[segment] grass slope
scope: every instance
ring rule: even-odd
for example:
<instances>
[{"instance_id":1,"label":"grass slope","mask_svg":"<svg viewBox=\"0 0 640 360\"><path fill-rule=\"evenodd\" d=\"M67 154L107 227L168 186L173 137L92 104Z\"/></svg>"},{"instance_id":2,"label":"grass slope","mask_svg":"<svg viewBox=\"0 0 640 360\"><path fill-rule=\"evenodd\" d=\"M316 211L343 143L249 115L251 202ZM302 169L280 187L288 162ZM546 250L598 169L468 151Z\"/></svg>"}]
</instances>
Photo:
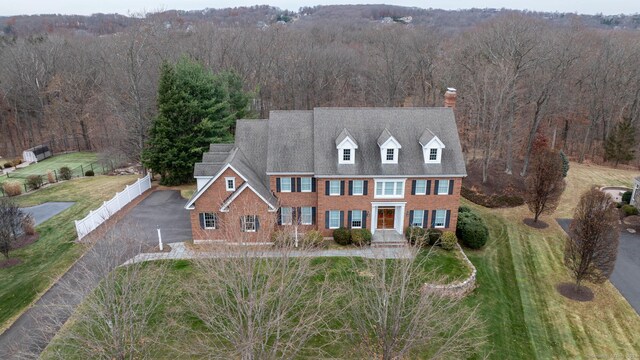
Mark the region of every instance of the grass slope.
<instances>
[{"instance_id":1,"label":"grass slope","mask_svg":"<svg viewBox=\"0 0 640 360\"><path fill-rule=\"evenodd\" d=\"M9 256L21 258L22 264L0 270L0 324L2 331L30 305L60 276L81 256L85 249L83 245L74 243L76 235L73 221L82 218L92 209L99 207L103 201L112 197L115 193L136 180L137 176L97 176L63 182L14 199L21 206L31 206L50 201L72 201L77 202L73 206L40 225L36 228L40 235L38 242L11 252Z\"/></svg>"},{"instance_id":2,"label":"grass slope","mask_svg":"<svg viewBox=\"0 0 640 360\"><path fill-rule=\"evenodd\" d=\"M89 165L97 162L97 154L88 152L75 152L77 153L72 153L57 155L34 164L32 164L24 168L20 168L9 174L8 178L6 174L0 175L0 183L9 180L14 180L24 182L25 178L30 175L42 175L46 177L47 172L50 170L58 170L65 165L71 169L75 169L81 166L85 167L84 172L90 169ZM80 175L80 168L76 171L74 171L74 176ZM102 172L101 167L99 169L95 167L96 173Z\"/></svg>"}]
</instances>

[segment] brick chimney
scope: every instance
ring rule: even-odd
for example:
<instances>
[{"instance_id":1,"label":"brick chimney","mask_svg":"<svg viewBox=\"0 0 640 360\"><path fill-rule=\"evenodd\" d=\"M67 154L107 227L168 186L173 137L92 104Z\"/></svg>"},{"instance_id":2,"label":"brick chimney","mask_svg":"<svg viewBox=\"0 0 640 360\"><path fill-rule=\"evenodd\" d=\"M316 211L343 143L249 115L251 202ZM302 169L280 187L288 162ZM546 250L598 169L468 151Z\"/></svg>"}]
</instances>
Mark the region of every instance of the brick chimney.
<instances>
[{"instance_id":1,"label":"brick chimney","mask_svg":"<svg viewBox=\"0 0 640 360\"><path fill-rule=\"evenodd\" d=\"M447 91L445 92L444 99L444 107L449 108L455 108L456 103L457 93L455 88L447 88Z\"/></svg>"}]
</instances>

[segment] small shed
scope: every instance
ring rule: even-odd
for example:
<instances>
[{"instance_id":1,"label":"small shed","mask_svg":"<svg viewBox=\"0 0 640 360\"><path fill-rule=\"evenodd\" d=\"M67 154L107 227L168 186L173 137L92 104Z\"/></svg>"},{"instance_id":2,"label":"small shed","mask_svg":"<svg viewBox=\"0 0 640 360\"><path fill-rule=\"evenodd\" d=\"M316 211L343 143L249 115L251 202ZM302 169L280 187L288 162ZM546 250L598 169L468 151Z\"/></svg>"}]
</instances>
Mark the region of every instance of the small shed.
<instances>
[{"instance_id":1,"label":"small shed","mask_svg":"<svg viewBox=\"0 0 640 360\"><path fill-rule=\"evenodd\" d=\"M32 148L25 150L22 155L23 161L28 162L32 162L36 163L52 156L53 155L51 151L47 145L39 145Z\"/></svg>"}]
</instances>

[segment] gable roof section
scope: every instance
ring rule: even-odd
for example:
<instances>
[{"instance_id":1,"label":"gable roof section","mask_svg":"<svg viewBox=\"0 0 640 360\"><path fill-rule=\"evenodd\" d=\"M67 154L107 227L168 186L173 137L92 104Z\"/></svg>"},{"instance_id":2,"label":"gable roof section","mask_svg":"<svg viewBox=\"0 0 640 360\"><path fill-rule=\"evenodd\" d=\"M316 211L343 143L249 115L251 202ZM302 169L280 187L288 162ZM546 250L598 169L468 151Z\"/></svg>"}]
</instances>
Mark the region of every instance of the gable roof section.
<instances>
[{"instance_id":1,"label":"gable roof section","mask_svg":"<svg viewBox=\"0 0 640 360\"><path fill-rule=\"evenodd\" d=\"M313 111L271 111L269 116L268 135L268 157L266 163L266 174L283 173L312 173L314 170L314 164L313 145L314 141L313 124ZM332 142L336 137L335 136L331 138Z\"/></svg>"},{"instance_id":2,"label":"gable roof section","mask_svg":"<svg viewBox=\"0 0 640 360\"><path fill-rule=\"evenodd\" d=\"M433 145L435 143L437 147L441 148L445 148L446 147L444 143L430 130L426 129L422 135L419 140L420 145L424 147L429 147Z\"/></svg>"},{"instance_id":3,"label":"gable roof section","mask_svg":"<svg viewBox=\"0 0 640 360\"><path fill-rule=\"evenodd\" d=\"M221 206L220 211L224 212L228 211L230 204L247 188L251 190L269 206L271 212L276 211L275 205L273 205L258 192L254 188L250 186L248 182L245 182L230 196L225 200Z\"/></svg>"},{"instance_id":4,"label":"gable roof section","mask_svg":"<svg viewBox=\"0 0 640 360\"><path fill-rule=\"evenodd\" d=\"M339 148L346 141L350 141L357 150L358 146L358 145L355 139L349 132L345 127L342 132L338 136L335 141L336 145Z\"/></svg>"}]
</instances>

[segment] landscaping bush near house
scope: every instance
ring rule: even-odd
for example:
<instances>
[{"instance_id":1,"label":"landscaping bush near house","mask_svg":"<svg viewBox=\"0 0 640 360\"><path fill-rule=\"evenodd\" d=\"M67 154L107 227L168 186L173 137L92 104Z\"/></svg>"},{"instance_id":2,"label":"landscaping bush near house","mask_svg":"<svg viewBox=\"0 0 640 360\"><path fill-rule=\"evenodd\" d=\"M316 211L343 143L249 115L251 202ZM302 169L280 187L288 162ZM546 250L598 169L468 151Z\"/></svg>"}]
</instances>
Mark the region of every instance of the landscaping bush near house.
<instances>
[{"instance_id":1,"label":"landscaping bush near house","mask_svg":"<svg viewBox=\"0 0 640 360\"><path fill-rule=\"evenodd\" d=\"M622 195L621 199L623 203L629 204L631 200L632 192L633 191L625 191Z\"/></svg>"},{"instance_id":2,"label":"landscaping bush near house","mask_svg":"<svg viewBox=\"0 0 640 360\"><path fill-rule=\"evenodd\" d=\"M59 177L63 180L70 180L72 177L72 172L70 168L65 166L59 169Z\"/></svg>"},{"instance_id":3,"label":"landscaping bush near house","mask_svg":"<svg viewBox=\"0 0 640 360\"><path fill-rule=\"evenodd\" d=\"M21 164L22 163L22 159L16 159L11 162L14 167Z\"/></svg>"},{"instance_id":4,"label":"landscaping bush near house","mask_svg":"<svg viewBox=\"0 0 640 360\"><path fill-rule=\"evenodd\" d=\"M432 245L434 245L440 240L443 233L440 229L437 229L431 228L426 230L425 234L428 240L428 245L434 246Z\"/></svg>"},{"instance_id":5,"label":"landscaping bush near house","mask_svg":"<svg viewBox=\"0 0 640 360\"><path fill-rule=\"evenodd\" d=\"M21 183L17 181L7 181L2 184L3 191L4 191L7 196L14 196L21 195L22 193L22 189L23 187Z\"/></svg>"},{"instance_id":6,"label":"landscaping bush near house","mask_svg":"<svg viewBox=\"0 0 640 360\"><path fill-rule=\"evenodd\" d=\"M29 175L26 180L25 183L30 190L35 190L40 188L43 184L43 179L41 175Z\"/></svg>"},{"instance_id":7,"label":"landscaping bush near house","mask_svg":"<svg viewBox=\"0 0 640 360\"><path fill-rule=\"evenodd\" d=\"M6 162L5 164L4 162L4 168L7 169L12 167L12 164L10 162Z\"/></svg>"},{"instance_id":8,"label":"landscaping bush near house","mask_svg":"<svg viewBox=\"0 0 640 360\"><path fill-rule=\"evenodd\" d=\"M443 249L449 251L454 249L456 244L457 244L457 238L455 234L455 233L448 231L444 232L440 239L440 244Z\"/></svg>"},{"instance_id":9,"label":"landscaping bush near house","mask_svg":"<svg viewBox=\"0 0 640 360\"><path fill-rule=\"evenodd\" d=\"M459 213L472 212L471 208L467 207L469 206L460 206L458 210Z\"/></svg>"},{"instance_id":10,"label":"landscaping bush near house","mask_svg":"<svg viewBox=\"0 0 640 360\"><path fill-rule=\"evenodd\" d=\"M625 216L637 215L639 214L639 210L634 206L632 205L626 204L621 207L621 209Z\"/></svg>"},{"instance_id":11,"label":"landscaping bush near house","mask_svg":"<svg viewBox=\"0 0 640 360\"><path fill-rule=\"evenodd\" d=\"M290 247L294 246L295 242L295 240L293 236L288 232L277 230L278 231L274 231L271 235L271 240L274 246L278 248L283 248Z\"/></svg>"},{"instance_id":12,"label":"landscaping bush near house","mask_svg":"<svg viewBox=\"0 0 640 360\"><path fill-rule=\"evenodd\" d=\"M371 232L367 229L352 229L351 232L351 239L352 243L358 246L362 246L369 245L371 244L372 236Z\"/></svg>"},{"instance_id":13,"label":"landscaping bush near house","mask_svg":"<svg viewBox=\"0 0 640 360\"><path fill-rule=\"evenodd\" d=\"M489 196L472 190L462 186L461 191L461 195L465 198L476 204L486 207L491 208L495 208L514 207L519 206L524 204L524 200L522 197L515 195L493 195Z\"/></svg>"},{"instance_id":14,"label":"landscaping bush near house","mask_svg":"<svg viewBox=\"0 0 640 360\"><path fill-rule=\"evenodd\" d=\"M89 170L85 172L85 176L91 177L89 176L94 176L95 174L93 170Z\"/></svg>"},{"instance_id":15,"label":"landscaping bush near house","mask_svg":"<svg viewBox=\"0 0 640 360\"><path fill-rule=\"evenodd\" d=\"M488 228L482 219L475 212L462 212L458 217L456 232L457 237L459 238L464 245L472 249L478 249L484 246L488 239Z\"/></svg>"},{"instance_id":16,"label":"landscaping bush near house","mask_svg":"<svg viewBox=\"0 0 640 360\"><path fill-rule=\"evenodd\" d=\"M56 182L55 175L52 170L48 170L47 173L47 177L48 183L52 184Z\"/></svg>"},{"instance_id":17,"label":"landscaping bush near house","mask_svg":"<svg viewBox=\"0 0 640 360\"><path fill-rule=\"evenodd\" d=\"M301 242L299 245L305 248L320 248L324 247L324 237L319 231L315 230L311 230L306 232L300 241Z\"/></svg>"},{"instance_id":18,"label":"landscaping bush near house","mask_svg":"<svg viewBox=\"0 0 640 360\"><path fill-rule=\"evenodd\" d=\"M414 227L410 226L406 228L405 233L405 237L410 244L413 245L420 244L421 242L425 242L425 229L424 229L420 227Z\"/></svg>"},{"instance_id":19,"label":"landscaping bush near house","mask_svg":"<svg viewBox=\"0 0 640 360\"><path fill-rule=\"evenodd\" d=\"M336 229L333 231L333 235L334 241L340 245L346 246L347 245L351 244L351 232L347 229L343 227Z\"/></svg>"}]
</instances>

